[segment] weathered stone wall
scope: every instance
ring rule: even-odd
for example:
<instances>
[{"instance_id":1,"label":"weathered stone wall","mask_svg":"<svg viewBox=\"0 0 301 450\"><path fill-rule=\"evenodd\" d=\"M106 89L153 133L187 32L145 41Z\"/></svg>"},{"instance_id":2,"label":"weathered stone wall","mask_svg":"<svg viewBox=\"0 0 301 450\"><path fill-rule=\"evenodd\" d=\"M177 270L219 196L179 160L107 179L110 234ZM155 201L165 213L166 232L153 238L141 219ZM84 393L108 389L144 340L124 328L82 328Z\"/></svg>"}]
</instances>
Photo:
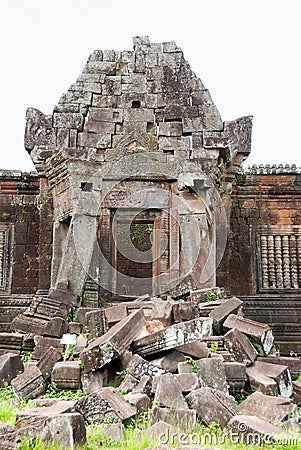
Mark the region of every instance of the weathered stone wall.
<instances>
[{"instance_id":1,"label":"weathered stone wall","mask_svg":"<svg viewBox=\"0 0 301 450\"><path fill-rule=\"evenodd\" d=\"M245 310L249 317L272 324L276 339L281 341L282 348L286 348L293 342L301 339L301 312L299 305L301 298L301 174L295 166L261 166L257 167L253 166L250 170L237 176L231 199L231 204L228 243L224 258L218 270L218 285L223 286L234 295L237 295L245 300Z\"/></svg>"},{"instance_id":2,"label":"weathered stone wall","mask_svg":"<svg viewBox=\"0 0 301 450\"><path fill-rule=\"evenodd\" d=\"M260 290L264 290L268 288L260 289L260 276L258 264L260 242L260 236L278 235L283 236L298 235L299 225L301 231L301 172L294 167L279 168L275 169L254 168L242 174L237 175L231 198L231 207L227 250L223 263L218 272L220 284L234 294L243 295L254 295ZM285 249L282 244L280 249L282 254ZM287 288L292 288L291 282L287 284ZM274 260L278 256L275 249ZM272 290L278 286L271 286ZM276 247L275 241L272 246ZM286 287L280 285L279 288ZM297 290L300 285L296 285ZM299 267L297 263L297 272Z\"/></svg>"},{"instance_id":3,"label":"weathered stone wall","mask_svg":"<svg viewBox=\"0 0 301 450\"><path fill-rule=\"evenodd\" d=\"M1 170L0 175L0 309L0 329L7 329L13 317L28 305L36 291L48 289L50 280L50 263L52 251L51 245L52 239L52 223L51 202L47 204L47 186L42 189L40 195L40 184L44 181L35 173L23 173L19 171ZM41 197L45 198L41 202Z\"/></svg>"}]
</instances>

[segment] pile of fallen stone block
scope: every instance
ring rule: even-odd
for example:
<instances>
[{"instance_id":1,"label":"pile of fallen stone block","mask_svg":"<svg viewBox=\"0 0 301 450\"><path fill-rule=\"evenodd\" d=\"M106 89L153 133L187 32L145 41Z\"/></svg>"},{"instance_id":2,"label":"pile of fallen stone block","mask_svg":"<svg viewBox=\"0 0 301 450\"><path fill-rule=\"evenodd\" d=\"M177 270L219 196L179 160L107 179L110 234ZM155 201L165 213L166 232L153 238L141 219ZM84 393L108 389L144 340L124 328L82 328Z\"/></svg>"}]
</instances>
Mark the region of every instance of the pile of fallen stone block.
<instances>
[{"instance_id":1,"label":"pile of fallen stone block","mask_svg":"<svg viewBox=\"0 0 301 450\"><path fill-rule=\"evenodd\" d=\"M222 429L235 430L242 435L247 432L276 436L292 431L299 432L299 409L301 402L301 383L296 381L301 372L300 357L279 356L275 351L273 333L269 326L243 317L241 300L235 297L207 301L206 290L192 291L184 298L151 298L147 295L106 308L75 308L79 298L63 289L53 289L47 297L36 297L29 308L14 320L11 333L0 333L0 387L11 386L18 399L33 399L35 406L19 413L14 427L4 424L0 425L0 439L4 448L16 448L21 439L25 438L56 442L69 448L86 443L86 426L90 424L102 424L106 434L116 440L123 440L124 424L142 412L149 416L149 429L140 433L155 437L162 432L192 432L198 418L206 425L216 422ZM83 391L83 396L76 401L43 398L50 382L57 391ZM30 351L32 358L23 366L20 355ZM78 322L66 320L75 309L78 317Z\"/></svg>"}]
</instances>

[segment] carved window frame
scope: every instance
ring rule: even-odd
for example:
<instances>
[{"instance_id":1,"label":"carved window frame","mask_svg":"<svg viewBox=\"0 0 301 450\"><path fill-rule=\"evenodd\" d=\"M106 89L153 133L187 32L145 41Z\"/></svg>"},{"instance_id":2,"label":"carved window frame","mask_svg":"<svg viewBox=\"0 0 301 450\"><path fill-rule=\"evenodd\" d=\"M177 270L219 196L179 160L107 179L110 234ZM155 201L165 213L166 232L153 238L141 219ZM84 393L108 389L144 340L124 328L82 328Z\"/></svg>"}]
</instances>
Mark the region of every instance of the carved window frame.
<instances>
[{"instance_id":1,"label":"carved window frame","mask_svg":"<svg viewBox=\"0 0 301 450\"><path fill-rule=\"evenodd\" d=\"M0 295L9 293L11 288L12 268L12 263L11 265L12 257L12 246L13 226L12 224L0 223Z\"/></svg>"},{"instance_id":2,"label":"carved window frame","mask_svg":"<svg viewBox=\"0 0 301 450\"><path fill-rule=\"evenodd\" d=\"M257 275L257 284L258 292L263 293L267 293L300 292L301 288L301 226L297 225L264 225L256 228L255 237L256 247L255 251Z\"/></svg>"}]
</instances>

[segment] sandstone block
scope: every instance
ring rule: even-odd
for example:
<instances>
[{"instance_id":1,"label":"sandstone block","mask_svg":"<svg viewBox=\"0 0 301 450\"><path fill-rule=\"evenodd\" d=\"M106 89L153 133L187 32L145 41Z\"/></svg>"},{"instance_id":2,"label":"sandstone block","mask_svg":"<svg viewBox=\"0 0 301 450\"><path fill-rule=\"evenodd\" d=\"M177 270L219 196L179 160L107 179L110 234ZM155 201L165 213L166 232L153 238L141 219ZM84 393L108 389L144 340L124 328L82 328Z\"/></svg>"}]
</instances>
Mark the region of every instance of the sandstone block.
<instances>
[{"instance_id":1,"label":"sandstone block","mask_svg":"<svg viewBox=\"0 0 301 450\"><path fill-rule=\"evenodd\" d=\"M291 397L293 394L293 388L290 373L287 366L266 363L260 361L256 361L253 366L247 368L247 375L250 381L251 377L255 377L259 375L267 377L271 380L275 382L277 386L277 390L280 395L284 397ZM269 392L263 392L267 394Z\"/></svg>"},{"instance_id":2,"label":"sandstone block","mask_svg":"<svg viewBox=\"0 0 301 450\"><path fill-rule=\"evenodd\" d=\"M78 400L75 405L75 409L83 415L86 422L90 424L95 423L97 424L110 421L124 421L134 416L137 412L136 408L128 403L117 391L115 388L108 387L104 387Z\"/></svg>"},{"instance_id":3,"label":"sandstone block","mask_svg":"<svg viewBox=\"0 0 301 450\"><path fill-rule=\"evenodd\" d=\"M281 428L265 421L259 418L254 416L242 415L236 415L227 423L227 428L233 432L237 437L237 432L238 434L239 442L243 442L249 445L256 444L269 443L273 443L273 437L280 437L285 438L285 434Z\"/></svg>"},{"instance_id":4,"label":"sandstone block","mask_svg":"<svg viewBox=\"0 0 301 450\"><path fill-rule=\"evenodd\" d=\"M160 421L163 421L171 425L180 430L182 430L187 433L191 432L194 428L196 423L196 410L192 409L176 409L155 407L151 409L149 414L150 426Z\"/></svg>"},{"instance_id":5,"label":"sandstone block","mask_svg":"<svg viewBox=\"0 0 301 450\"><path fill-rule=\"evenodd\" d=\"M55 414L36 416L32 416L25 420L20 421L15 427L17 436L23 439L28 437L33 438L38 438L44 442L51 443L63 448L75 449L76 446L83 446L86 442L86 429L82 415L77 413L65 413L61 414Z\"/></svg>"},{"instance_id":6,"label":"sandstone block","mask_svg":"<svg viewBox=\"0 0 301 450\"><path fill-rule=\"evenodd\" d=\"M134 392L130 392L124 396L125 400L128 402L136 408L138 413L140 412L147 411L151 406L151 401L148 395L144 393Z\"/></svg>"},{"instance_id":7,"label":"sandstone block","mask_svg":"<svg viewBox=\"0 0 301 450\"><path fill-rule=\"evenodd\" d=\"M247 365L251 365L255 360L257 355L257 351L248 339L242 332L235 328L233 328L224 335L224 340L226 344L228 349L234 356L235 360L242 363Z\"/></svg>"},{"instance_id":8,"label":"sandstone block","mask_svg":"<svg viewBox=\"0 0 301 450\"><path fill-rule=\"evenodd\" d=\"M182 390L179 384L174 378L171 374L168 373L160 376L158 381L154 398L154 403L160 406L168 407L172 409L188 409L187 403L182 393Z\"/></svg>"},{"instance_id":9,"label":"sandstone block","mask_svg":"<svg viewBox=\"0 0 301 450\"><path fill-rule=\"evenodd\" d=\"M133 342L132 347L133 351L137 352L142 356L149 356L157 354L163 351L165 351L200 340L212 334L212 318L197 318L190 321L178 323L170 326L167 328L156 332L148 336L146 336Z\"/></svg>"},{"instance_id":10,"label":"sandstone block","mask_svg":"<svg viewBox=\"0 0 301 450\"><path fill-rule=\"evenodd\" d=\"M55 385L58 390L76 390L80 389L81 384L81 380L80 367L77 361L62 361L55 364L51 373L51 382Z\"/></svg>"},{"instance_id":11,"label":"sandstone block","mask_svg":"<svg viewBox=\"0 0 301 450\"><path fill-rule=\"evenodd\" d=\"M85 349L80 353L80 358L84 365L86 371L99 369L109 362L121 355L129 346L134 339L142 329L144 324L144 317L143 310L141 309L133 313L115 325L102 336L97 338Z\"/></svg>"},{"instance_id":12,"label":"sandstone block","mask_svg":"<svg viewBox=\"0 0 301 450\"><path fill-rule=\"evenodd\" d=\"M224 323L224 329L229 330L235 328L247 335L256 349L260 354L264 356L269 354L274 344L274 339L273 334L271 329L268 325L248 319L232 314L230 314L227 318Z\"/></svg>"},{"instance_id":13,"label":"sandstone block","mask_svg":"<svg viewBox=\"0 0 301 450\"><path fill-rule=\"evenodd\" d=\"M51 377L51 372L55 364L56 363L60 360L62 356L61 351L60 351L56 348L50 346L41 357L37 364L37 366L40 370L44 378L44 380L46 380Z\"/></svg>"},{"instance_id":14,"label":"sandstone block","mask_svg":"<svg viewBox=\"0 0 301 450\"><path fill-rule=\"evenodd\" d=\"M236 297L232 297L223 301L222 301L220 305L215 308L211 311L209 315L213 320L213 327L214 331L218 334L223 334L223 324L227 317L231 314L235 314L241 307L243 303L241 300Z\"/></svg>"},{"instance_id":15,"label":"sandstone block","mask_svg":"<svg viewBox=\"0 0 301 450\"><path fill-rule=\"evenodd\" d=\"M19 398L24 399L33 399L45 393L46 388L43 377L42 373L38 367L32 365L21 374L19 375L11 381L11 385L15 393Z\"/></svg>"},{"instance_id":16,"label":"sandstone block","mask_svg":"<svg viewBox=\"0 0 301 450\"><path fill-rule=\"evenodd\" d=\"M243 401L238 407L238 411L242 414L250 416L256 416L261 419L275 423L279 423L284 421L290 418L294 418L295 422L298 423L300 419L298 408L296 404L294 404L292 400L280 396L274 397L275 396L266 395L260 392L254 392Z\"/></svg>"},{"instance_id":17,"label":"sandstone block","mask_svg":"<svg viewBox=\"0 0 301 450\"><path fill-rule=\"evenodd\" d=\"M221 391L207 387L203 387L191 392L185 397L190 408L195 409L201 420L207 425L213 422L219 424L221 428L226 427L229 421L237 414L237 410L235 406L235 399Z\"/></svg>"},{"instance_id":18,"label":"sandstone block","mask_svg":"<svg viewBox=\"0 0 301 450\"><path fill-rule=\"evenodd\" d=\"M14 379L18 374L18 372L23 372L23 365L19 356L14 353L9 352L0 356L0 388L3 388L9 386L12 379Z\"/></svg>"},{"instance_id":19,"label":"sandstone block","mask_svg":"<svg viewBox=\"0 0 301 450\"><path fill-rule=\"evenodd\" d=\"M108 382L108 370L104 368L98 370L86 373L81 374L81 381L83 392L87 395L100 389L107 386Z\"/></svg>"},{"instance_id":20,"label":"sandstone block","mask_svg":"<svg viewBox=\"0 0 301 450\"><path fill-rule=\"evenodd\" d=\"M208 358L210 355L210 351L206 343L204 342L196 341L188 344L177 347L176 349L185 354L198 359L204 358Z\"/></svg>"}]
</instances>

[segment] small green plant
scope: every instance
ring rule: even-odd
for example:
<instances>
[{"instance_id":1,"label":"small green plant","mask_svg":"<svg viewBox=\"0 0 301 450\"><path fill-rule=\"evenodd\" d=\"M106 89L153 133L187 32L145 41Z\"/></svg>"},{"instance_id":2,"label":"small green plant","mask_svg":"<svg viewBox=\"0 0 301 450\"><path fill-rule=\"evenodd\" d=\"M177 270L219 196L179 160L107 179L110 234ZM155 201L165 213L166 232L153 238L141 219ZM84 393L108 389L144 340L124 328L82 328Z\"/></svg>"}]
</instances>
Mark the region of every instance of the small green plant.
<instances>
[{"instance_id":1,"label":"small green plant","mask_svg":"<svg viewBox=\"0 0 301 450\"><path fill-rule=\"evenodd\" d=\"M74 350L74 346L72 345L67 346L66 344L66 347L62 355L64 359L65 360L73 357Z\"/></svg>"},{"instance_id":2,"label":"small green plant","mask_svg":"<svg viewBox=\"0 0 301 450\"><path fill-rule=\"evenodd\" d=\"M69 313L68 318L68 322L78 322L78 312L76 310L72 309L73 310Z\"/></svg>"},{"instance_id":3,"label":"small green plant","mask_svg":"<svg viewBox=\"0 0 301 450\"><path fill-rule=\"evenodd\" d=\"M200 371L198 364L197 366L197 362L191 358L190 358L185 361L185 363L192 365L191 366L191 368L192 372L197 374L198 376Z\"/></svg>"},{"instance_id":4,"label":"small green plant","mask_svg":"<svg viewBox=\"0 0 301 450\"><path fill-rule=\"evenodd\" d=\"M78 362L81 370L83 371L84 369L84 364L83 363L79 358Z\"/></svg>"},{"instance_id":5,"label":"small green plant","mask_svg":"<svg viewBox=\"0 0 301 450\"><path fill-rule=\"evenodd\" d=\"M23 364L24 367L25 365L28 361L32 359L32 354L30 352L26 352L22 351L20 354L21 360Z\"/></svg>"},{"instance_id":6,"label":"small green plant","mask_svg":"<svg viewBox=\"0 0 301 450\"><path fill-rule=\"evenodd\" d=\"M209 292L206 292L205 297L205 301L207 302L211 302L216 301L220 299L220 295L219 293L215 293L211 291L207 291Z\"/></svg>"},{"instance_id":7,"label":"small green plant","mask_svg":"<svg viewBox=\"0 0 301 450\"><path fill-rule=\"evenodd\" d=\"M218 349L219 344L217 343L219 342L212 342L210 348L210 352L212 353L216 353Z\"/></svg>"},{"instance_id":8,"label":"small green plant","mask_svg":"<svg viewBox=\"0 0 301 450\"><path fill-rule=\"evenodd\" d=\"M84 392L81 390L74 391L68 390L58 390L55 384L56 383L50 383L47 388L45 395L44 393L44 398L48 398L49 399L54 398L58 398L68 400L73 400L75 401L84 396Z\"/></svg>"},{"instance_id":9,"label":"small green plant","mask_svg":"<svg viewBox=\"0 0 301 450\"><path fill-rule=\"evenodd\" d=\"M130 373L130 369L128 368L125 369L121 371L117 371L116 374L117 377L122 380L124 379L126 375Z\"/></svg>"}]
</instances>

